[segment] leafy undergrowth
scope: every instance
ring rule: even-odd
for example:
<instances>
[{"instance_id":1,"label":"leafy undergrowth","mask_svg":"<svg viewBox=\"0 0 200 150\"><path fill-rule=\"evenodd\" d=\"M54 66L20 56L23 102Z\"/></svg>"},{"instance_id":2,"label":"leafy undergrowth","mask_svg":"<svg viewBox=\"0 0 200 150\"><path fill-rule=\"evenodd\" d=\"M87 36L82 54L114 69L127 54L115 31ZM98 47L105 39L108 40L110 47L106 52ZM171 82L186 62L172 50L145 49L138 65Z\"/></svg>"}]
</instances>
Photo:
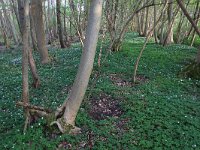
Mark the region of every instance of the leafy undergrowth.
<instances>
[{"instance_id":1,"label":"leafy undergrowth","mask_svg":"<svg viewBox=\"0 0 200 150\"><path fill-rule=\"evenodd\" d=\"M151 42L147 46L141 59L138 72L138 80L139 84L131 85L131 80L133 73L133 66L143 42L145 38L137 38L137 36L132 34L128 34L120 52L113 53L108 56L100 69L97 66L97 60L96 58L94 68L87 92L77 117L76 125L82 128L82 133L76 136L68 135L58 135L49 133L44 125L44 119L41 119L30 127L26 134L22 134L24 121L22 109L15 106L16 101L20 100L21 96L21 55L20 50L17 50L0 54L0 122L0 149L94 149L196 149L200 149L200 81L191 79L178 78L177 74L184 66L188 59L194 58L197 50L191 47L183 45L172 45L164 48ZM73 82L77 70L81 52L80 45L74 45L69 49L50 49L50 54L55 58L52 63L44 66L38 64L38 69L41 79L42 86L38 89L34 89L30 86L30 99L32 104L48 107L54 109L60 105L65 100ZM39 61L38 55L36 53L36 60ZM104 54L102 60L103 60L106 54Z\"/></svg>"}]
</instances>

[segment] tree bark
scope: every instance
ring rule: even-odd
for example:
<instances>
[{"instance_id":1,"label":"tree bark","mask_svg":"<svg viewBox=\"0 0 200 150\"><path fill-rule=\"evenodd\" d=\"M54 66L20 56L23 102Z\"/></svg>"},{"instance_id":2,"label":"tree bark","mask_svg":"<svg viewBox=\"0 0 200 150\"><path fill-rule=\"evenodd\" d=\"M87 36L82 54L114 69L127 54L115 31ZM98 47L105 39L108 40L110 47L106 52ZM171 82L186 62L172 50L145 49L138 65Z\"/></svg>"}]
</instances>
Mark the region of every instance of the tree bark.
<instances>
[{"instance_id":1,"label":"tree bark","mask_svg":"<svg viewBox=\"0 0 200 150\"><path fill-rule=\"evenodd\" d=\"M21 20L23 24L22 25L22 33L23 49L22 56L22 84L23 88L22 93L22 100L24 104L28 104L29 102L29 93L28 76L28 60L29 46L29 40L28 42L29 36L29 4L28 0L24 0L24 4L22 5L24 8L23 15L21 17L22 20ZM29 113L28 109L25 109L25 115L26 119L24 129L24 133L26 130L27 126L29 122Z\"/></svg>"},{"instance_id":2,"label":"tree bark","mask_svg":"<svg viewBox=\"0 0 200 150\"><path fill-rule=\"evenodd\" d=\"M174 42L173 37L173 23L174 25L173 20L173 3L172 5L173 0L169 0L168 9L167 8L168 20L168 25L167 29L169 30L169 34L166 34L165 41L164 45L166 45L170 44Z\"/></svg>"},{"instance_id":3,"label":"tree bark","mask_svg":"<svg viewBox=\"0 0 200 150\"><path fill-rule=\"evenodd\" d=\"M61 48L65 48L66 46L64 42L63 35L63 30L62 25L60 12L61 10L60 11L61 4L60 0L56 0L56 4L57 18L57 23L58 29L59 39L61 47Z\"/></svg>"},{"instance_id":4,"label":"tree bark","mask_svg":"<svg viewBox=\"0 0 200 150\"><path fill-rule=\"evenodd\" d=\"M86 31L86 37L84 45L85 45L82 54L78 71L76 78L71 91L68 98L65 103L66 103L65 107L64 118L65 123L73 125L75 124L75 119L78 111L83 99L89 80L93 66L94 59L96 50L96 47L98 39L98 35L100 27L101 18L102 10L102 6L103 0L92 0L90 10L88 24Z\"/></svg>"},{"instance_id":5,"label":"tree bark","mask_svg":"<svg viewBox=\"0 0 200 150\"><path fill-rule=\"evenodd\" d=\"M38 88L40 86L40 82L39 75L38 75L36 67L34 57L33 59L32 49L30 49L29 52L29 62L30 68L32 75L33 79L33 83L32 84L34 88Z\"/></svg>"},{"instance_id":6,"label":"tree bark","mask_svg":"<svg viewBox=\"0 0 200 150\"><path fill-rule=\"evenodd\" d=\"M154 6L154 26L156 26L156 20L157 14L156 5L155 5ZM154 27L154 35L155 43L158 43L158 40L156 27ZM155 2L155 0L153 0L154 5L156 3Z\"/></svg>"},{"instance_id":7,"label":"tree bark","mask_svg":"<svg viewBox=\"0 0 200 150\"><path fill-rule=\"evenodd\" d=\"M149 7L147 7L146 10L146 14L145 18L146 16L145 21L145 25L144 32L144 36L147 36L148 32L148 21L149 11ZM146 3L147 3L147 2L146 1Z\"/></svg>"},{"instance_id":8,"label":"tree bark","mask_svg":"<svg viewBox=\"0 0 200 150\"><path fill-rule=\"evenodd\" d=\"M192 25L194 29L200 38L200 31L198 27L192 18L187 11L182 1L180 0L176 0L178 4L182 10L184 14ZM199 48L196 59L197 64L200 64L200 45Z\"/></svg>"},{"instance_id":9,"label":"tree bark","mask_svg":"<svg viewBox=\"0 0 200 150\"><path fill-rule=\"evenodd\" d=\"M49 61L48 50L46 46L45 32L44 28L43 13L42 1L40 0L31 0L31 12L33 17L35 30L36 34L37 41L38 47L40 53L41 59L41 63L44 64L48 63Z\"/></svg>"},{"instance_id":10,"label":"tree bark","mask_svg":"<svg viewBox=\"0 0 200 150\"><path fill-rule=\"evenodd\" d=\"M184 14L192 25L198 35L200 36L200 31L198 27L195 23L194 21L187 11L182 1L183 0L176 0L177 2Z\"/></svg>"}]
</instances>

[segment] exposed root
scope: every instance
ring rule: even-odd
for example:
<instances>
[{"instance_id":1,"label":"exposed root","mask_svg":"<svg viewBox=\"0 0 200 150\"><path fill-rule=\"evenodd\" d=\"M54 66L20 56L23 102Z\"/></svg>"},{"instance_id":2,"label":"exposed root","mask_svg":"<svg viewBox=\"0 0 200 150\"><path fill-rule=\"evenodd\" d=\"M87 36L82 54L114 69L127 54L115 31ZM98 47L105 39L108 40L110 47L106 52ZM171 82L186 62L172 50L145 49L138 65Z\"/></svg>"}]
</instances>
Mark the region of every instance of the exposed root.
<instances>
[{"instance_id":1,"label":"exposed root","mask_svg":"<svg viewBox=\"0 0 200 150\"><path fill-rule=\"evenodd\" d=\"M30 123L32 118L35 119L33 118L45 117L47 122L47 126L51 128L52 126L56 125L56 126L62 134L67 133L67 134L71 134L75 135L81 133L81 129L73 125L67 123L62 117L64 113L65 105L64 105L56 110L56 112L53 112L52 110L41 107L28 104L24 104L23 102L17 102L16 106L21 106L28 110L28 114L26 114L26 118L25 122L24 131L25 132L27 128L29 123Z\"/></svg>"},{"instance_id":2,"label":"exposed root","mask_svg":"<svg viewBox=\"0 0 200 150\"><path fill-rule=\"evenodd\" d=\"M56 125L61 133L64 133L62 134L66 133L75 135L81 133L81 129L77 127L72 125L65 122L63 118L59 118L61 119L57 119L56 121L51 122L50 126Z\"/></svg>"}]
</instances>

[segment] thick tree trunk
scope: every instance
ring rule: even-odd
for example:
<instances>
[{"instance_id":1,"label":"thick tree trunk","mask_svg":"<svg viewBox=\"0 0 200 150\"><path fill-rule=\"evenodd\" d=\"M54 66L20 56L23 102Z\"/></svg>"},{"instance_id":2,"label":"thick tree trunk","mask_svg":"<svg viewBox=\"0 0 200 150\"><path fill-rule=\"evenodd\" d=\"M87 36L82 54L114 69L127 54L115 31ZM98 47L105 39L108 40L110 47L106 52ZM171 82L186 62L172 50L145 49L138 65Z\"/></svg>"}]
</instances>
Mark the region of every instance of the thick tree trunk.
<instances>
[{"instance_id":1,"label":"thick tree trunk","mask_svg":"<svg viewBox=\"0 0 200 150\"><path fill-rule=\"evenodd\" d=\"M64 115L64 120L66 124L69 124L74 125L76 116L83 99L89 80L93 66L94 58L95 57L96 47L98 39L98 35L100 27L101 16L102 12L102 6L103 0L92 0L91 5L89 16L88 25L86 31L86 37L84 45L84 49L82 54L78 71L76 78L71 91L67 100L66 99L66 103Z\"/></svg>"},{"instance_id":2,"label":"thick tree trunk","mask_svg":"<svg viewBox=\"0 0 200 150\"><path fill-rule=\"evenodd\" d=\"M59 39L61 47L61 48L65 48L66 46L64 42L63 35L63 30L62 25L60 12L61 10L60 11L61 4L60 0L56 0L56 4L57 16L57 23L58 29Z\"/></svg>"},{"instance_id":3,"label":"thick tree trunk","mask_svg":"<svg viewBox=\"0 0 200 150\"><path fill-rule=\"evenodd\" d=\"M42 1L40 0L31 0L31 11L33 18L34 22L37 41L38 47L40 53L41 59L41 63L44 64L48 63L49 61L48 50L46 46L45 32L44 29L43 12Z\"/></svg>"}]
</instances>

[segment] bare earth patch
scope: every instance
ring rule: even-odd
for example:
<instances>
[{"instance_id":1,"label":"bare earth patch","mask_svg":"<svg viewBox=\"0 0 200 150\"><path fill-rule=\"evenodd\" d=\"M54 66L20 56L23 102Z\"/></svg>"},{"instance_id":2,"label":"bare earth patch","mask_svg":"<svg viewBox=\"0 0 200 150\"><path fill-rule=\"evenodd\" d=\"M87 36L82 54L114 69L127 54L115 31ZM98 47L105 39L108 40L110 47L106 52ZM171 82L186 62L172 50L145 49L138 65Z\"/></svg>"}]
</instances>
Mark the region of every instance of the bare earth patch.
<instances>
[{"instance_id":1,"label":"bare earth patch","mask_svg":"<svg viewBox=\"0 0 200 150\"><path fill-rule=\"evenodd\" d=\"M116 74L112 74L111 73L110 78L113 83L114 84L118 86L125 87L130 87L134 85L132 82L127 80L123 79ZM139 84L148 82L149 80L149 78L144 75L140 74L138 75L137 75L136 79L137 85L139 82Z\"/></svg>"},{"instance_id":2,"label":"bare earth patch","mask_svg":"<svg viewBox=\"0 0 200 150\"><path fill-rule=\"evenodd\" d=\"M99 97L96 97L92 98L90 103L91 108L89 112L89 114L93 119L97 120L101 120L105 119L109 117L116 117L116 118L120 116L123 112L121 108L120 107L119 102L115 99L113 99L110 95L104 94L100 94Z\"/></svg>"},{"instance_id":3,"label":"bare earth patch","mask_svg":"<svg viewBox=\"0 0 200 150\"><path fill-rule=\"evenodd\" d=\"M132 82L128 81L123 79L118 76L116 75L118 74L112 74L111 73L110 78L113 83L114 84L118 86L124 87L127 86L132 86Z\"/></svg>"}]
</instances>

